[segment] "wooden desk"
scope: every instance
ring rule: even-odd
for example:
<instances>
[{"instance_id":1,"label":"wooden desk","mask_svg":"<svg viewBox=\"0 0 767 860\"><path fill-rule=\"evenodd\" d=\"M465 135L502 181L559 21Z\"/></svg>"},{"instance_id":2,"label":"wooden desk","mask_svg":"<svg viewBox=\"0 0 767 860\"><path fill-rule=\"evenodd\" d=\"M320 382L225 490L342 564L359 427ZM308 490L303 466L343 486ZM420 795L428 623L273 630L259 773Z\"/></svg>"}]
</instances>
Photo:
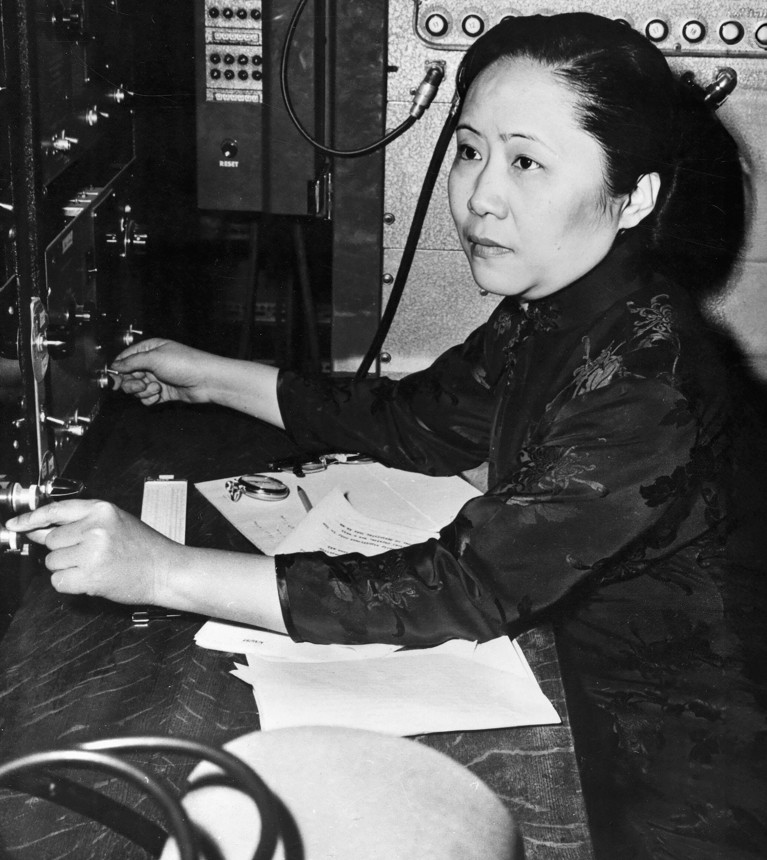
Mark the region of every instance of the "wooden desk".
<instances>
[{"instance_id":1,"label":"wooden desk","mask_svg":"<svg viewBox=\"0 0 767 860\"><path fill-rule=\"evenodd\" d=\"M258 728L258 716L250 687L228 675L235 656L199 649L192 640L203 619L187 618L157 621L144 628L132 626L130 609L95 599L57 595L43 574L34 581L0 646L0 762L26 752L102 737L133 734L175 734L218 745ZM564 718L564 725L425 736L418 739L469 767L495 791L514 813L524 832L527 860L588 860L592 854L554 643L549 631L531 631L522 643L542 686ZM89 495L110 499L136 515L140 512L143 478L165 472L197 482L264 468L266 460L295 450L282 433L230 412L176 407L148 411L131 404L94 454L73 465L75 475L87 481ZM3 791L0 795L0 856L108 860L147 856L121 837L46 802ZM251 545L190 487L187 524L187 543L253 551ZM161 756L133 756L135 762L153 761L153 770L181 788L194 762ZM142 811L143 805L127 786L104 778L86 779L90 784L101 783L112 796Z\"/></svg>"}]
</instances>

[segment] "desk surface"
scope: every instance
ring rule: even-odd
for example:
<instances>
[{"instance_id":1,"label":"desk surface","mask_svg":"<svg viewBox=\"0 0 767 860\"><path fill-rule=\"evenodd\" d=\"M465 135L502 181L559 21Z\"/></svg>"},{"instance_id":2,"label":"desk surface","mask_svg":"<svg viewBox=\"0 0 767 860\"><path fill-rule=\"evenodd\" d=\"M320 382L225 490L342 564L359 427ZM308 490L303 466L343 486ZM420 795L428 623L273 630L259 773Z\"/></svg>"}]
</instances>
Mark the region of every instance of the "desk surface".
<instances>
[{"instance_id":1,"label":"desk surface","mask_svg":"<svg viewBox=\"0 0 767 860\"><path fill-rule=\"evenodd\" d=\"M26 752L102 737L133 734L173 734L219 745L258 728L258 716L250 687L228 675L235 656L199 649L192 640L203 619L187 618L157 621L142 629L131 624L130 609L95 599L57 595L43 575L36 577L0 646L0 762ZM524 835L527 860L587 860L592 856L571 733L568 724L555 647L549 631L537 630L525 635L522 644L542 687L564 718L563 725L423 736L419 740L469 767L499 795L519 821ZM291 445L280 432L226 411L172 407L149 411L131 405L90 455L73 465L76 476L86 480L90 495L111 500L138 515L144 478L162 472L197 482L264 468L266 458L291 453ZM45 801L3 791L0 795L0 856L108 860L147 856L121 837ZM253 549L195 490L189 492L186 543L248 551ZM152 763L152 770L180 789L194 764L190 760L144 755L133 760ZM112 796L142 812L142 804L128 787L103 777L87 783L103 785Z\"/></svg>"}]
</instances>

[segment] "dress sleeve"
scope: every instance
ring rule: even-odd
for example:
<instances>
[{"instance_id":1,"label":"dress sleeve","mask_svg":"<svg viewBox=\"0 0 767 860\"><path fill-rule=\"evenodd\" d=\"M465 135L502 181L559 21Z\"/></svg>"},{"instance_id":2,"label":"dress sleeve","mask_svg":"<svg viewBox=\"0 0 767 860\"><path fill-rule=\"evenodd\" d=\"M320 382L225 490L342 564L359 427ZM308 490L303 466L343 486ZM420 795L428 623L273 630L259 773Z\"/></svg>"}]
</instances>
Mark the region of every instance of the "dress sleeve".
<instances>
[{"instance_id":1,"label":"dress sleeve","mask_svg":"<svg viewBox=\"0 0 767 860\"><path fill-rule=\"evenodd\" d=\"M486 380L485 363L485 327L480 327L461 345L447 351L428 368L397 381L385 378L356 381L350 378L336 378L325 375L299 375L289 371L280 373L278 387L278 398L286 429L295 442L307 453L332 450L362 452L390 466L435 475L454 474L482 463L487 457L490 429L495 402Z\"/></svg>"},{"instance_id":2,"label":"dress sleeve","mask_svg":"<svg viewBox=\"0 0 767 860\"><path fill-rule=\"evenodd\" d=\"M539 622L554 606L608 575L635 576L650 562L684 541L687 530L696 535L707 528L698 507L701 494L706 497L705 517L716 519L716 498L700 490L707 479L713 478L718 467L709 447L701 444L698 423L679 392L660 381L626 378L574 398L561 407L538 441L523 450L515 472L503 476L489 492L467 503L436 540L367 558L356 554L331 558L317 552L276 557L285 620L293 638L320 643L392 642L407 645L433 645L451 638L486 639L505 633L513 635Z\"/></svg>"}]
</instances>

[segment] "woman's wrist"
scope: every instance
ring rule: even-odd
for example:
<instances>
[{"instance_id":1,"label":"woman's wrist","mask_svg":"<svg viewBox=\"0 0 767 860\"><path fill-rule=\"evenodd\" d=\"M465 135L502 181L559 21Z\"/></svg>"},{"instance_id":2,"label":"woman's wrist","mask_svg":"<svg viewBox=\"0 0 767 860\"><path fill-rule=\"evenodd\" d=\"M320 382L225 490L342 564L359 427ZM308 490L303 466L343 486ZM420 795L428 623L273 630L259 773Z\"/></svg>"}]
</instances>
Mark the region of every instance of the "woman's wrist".
<instances>
[{"instance_id":1,"label":"woman's wrist","mask_svg":"<svg viewBox=\"0 0 767 860\"><path fill-rule=\"evenodd\" d=\"M155 571L153 604L230 621L254 625L282 633L286 632L279 600L274 562L272 558L260 555L209 549L178 546Z\"/></svg>"},{"instance_id":2,"label":"woman's wrist","mask_svg":"<svg viewBox=\"0 0 767 860\"><path fill-rule=\"evenodd\" d=\"M277 381L279 372L277 368L260 363L226 358L215 357L215 363L211 365L209 374L205 387L206 393L210 401L239 411L284 429L277 397Z\"/></svg>"}]
</instances>

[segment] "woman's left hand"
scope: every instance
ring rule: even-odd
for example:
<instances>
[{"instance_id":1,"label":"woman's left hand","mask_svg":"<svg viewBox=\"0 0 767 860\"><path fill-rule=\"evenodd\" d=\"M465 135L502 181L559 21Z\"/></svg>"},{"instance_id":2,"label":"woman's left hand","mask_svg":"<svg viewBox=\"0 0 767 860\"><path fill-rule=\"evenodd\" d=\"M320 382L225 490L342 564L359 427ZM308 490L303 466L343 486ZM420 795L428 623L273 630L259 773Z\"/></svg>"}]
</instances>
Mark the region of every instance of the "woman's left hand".
<instances>
[{"instance_id":1,"label":"woman's left hand","mask_svg":"<svg viewBox=\"0 0 767 860\"><path fill-rule=\"evenodd\" d=\"M58 592L104 597L116 602L130 604L152 604L170 568L179 563L178 557L186 548L170 540L110 503L104 501L75 499L53 503L13 518L5 526L12 531L24 533L28 539L49 548L44 562L51 574L52 585Z\"/></svg>"}]
</instances>

